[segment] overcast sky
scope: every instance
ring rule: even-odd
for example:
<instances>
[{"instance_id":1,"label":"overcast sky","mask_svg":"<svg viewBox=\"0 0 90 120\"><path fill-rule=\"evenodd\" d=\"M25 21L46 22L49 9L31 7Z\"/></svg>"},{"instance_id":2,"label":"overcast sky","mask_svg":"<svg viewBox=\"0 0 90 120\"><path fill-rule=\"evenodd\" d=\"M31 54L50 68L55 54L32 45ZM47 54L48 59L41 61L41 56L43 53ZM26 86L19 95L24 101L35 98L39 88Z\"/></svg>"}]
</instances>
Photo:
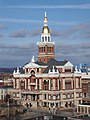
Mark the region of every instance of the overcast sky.
<instances>
[{"instance_id":1,"label":"overcast sky","mask_svg":"<svg viewBox=\"0 0 90 120\"><path fill-rule=\"evenodd\" d=\"M41 40L40 39L41 32L43 25L43 21L45 10L47 13L48 21L48 25L51 31L52 39L52 41L55 41L55 53L56 59L60 61L66 59L70 60L74 65L81 63L89 64L87 65L90 66L90 0L46 0L48 1L40 0L0 0L0 67L13 67L22 66L26 63L30 61L32 56L34 55L35 57L36 62L37 60L37 42Z\"/></svg>"}]
</instances>

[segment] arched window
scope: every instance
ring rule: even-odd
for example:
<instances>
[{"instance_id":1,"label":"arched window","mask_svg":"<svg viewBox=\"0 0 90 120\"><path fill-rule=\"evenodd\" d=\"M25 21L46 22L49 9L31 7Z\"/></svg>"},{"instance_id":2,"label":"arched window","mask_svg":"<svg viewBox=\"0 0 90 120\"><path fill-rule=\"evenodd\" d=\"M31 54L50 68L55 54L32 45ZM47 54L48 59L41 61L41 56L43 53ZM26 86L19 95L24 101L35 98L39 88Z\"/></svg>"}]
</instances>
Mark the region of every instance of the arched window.
<instances>
[{"instance_id":1,"label":"arched window","mask_svg":"<svg viewBox=\"0 0 90 120\"><path fill-rule=\"evenodd\" d=\"M50 42L50 37L48 37L48 42Z\"/></svg>"},{"instance_id":2,"label":"arched window","mask_svg":"<svg viewBox=\"0 0 90 120\"><path fill-rule=\"evenodd\" d=\"M42 37L42 42L44 42L44 37Z\"/></svg>"},{"instance_id":3,"label":"arched window","mask_svg":"<svg viewBox=\"0 0 90 120\"><path fill-rule=\"evenodd\" d=\"M45 41L47 41L47 37L45 35Z\"/></svg>"},{"instance_id":4,"label":"arched window","mask_svg":"<svg viewBox=\"0 0 90 120\"><path fill-rule=\"evenodd\" d=\"M45 51L45 46L44 48L44 53Z\"/></svg>"},{"instance_id":5,"label":"arched window","mask_svg":"<svg viewBox=\"0 0 90 120\"><path fill-rule=\"evenodd\" d=\"M47 81L45 79L44 81L44 85L46 85Z\"/></svg>"},{"instance_id":6,"label":"arched window","mask_svg":"<svg viewBox=\"0 0 90 120\"><path fill-rule=\"evenodd\" d=\"M35 73L35 71L33 70L31 70L31 75L34 75Z\"/></svg>"},{"instance_id":7,"label":"arched window","mask_svg":"<svg viewBox=\"0 0 90 120\"><path fill-rule=\"evenodd\" d=\"M42 53L43 51L43 46L42 48Z\"/></svg>"}]
</instances>

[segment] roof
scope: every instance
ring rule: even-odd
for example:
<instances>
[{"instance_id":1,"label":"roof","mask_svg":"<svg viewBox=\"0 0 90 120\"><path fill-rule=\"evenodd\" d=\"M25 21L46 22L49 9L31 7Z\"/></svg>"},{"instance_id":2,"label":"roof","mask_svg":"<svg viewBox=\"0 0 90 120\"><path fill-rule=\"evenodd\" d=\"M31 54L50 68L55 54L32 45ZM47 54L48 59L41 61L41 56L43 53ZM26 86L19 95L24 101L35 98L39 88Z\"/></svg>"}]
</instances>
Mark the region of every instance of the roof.
<instances>
[{"instance_id":1,"label":"roof","mask_svg":"<svg viewBox=\"0 0 90 120\"><path fill-rule=\"evenodd\" d=\"M41 66L46 66L47 64L41 61L42 62L37 62L39 61L35 62L37 64Z\"/></svg>"},{"instance_id":2,"label":"roof","mask_svg":"<svg viewBox=\"0 0 90 120\"><path fill-rule=\"evenodd\" d=\"M42 33L50 33L49 27L47 26L43 26L42 31Z\"/></svg>"},{"instance_id":3,"label":"roof","mask_svg":"<svg viewBox=\"0 0 90 120\"><path fill-rule=\"evenodd\" d=\"M48 73L49 71L50 69L52 73L53 68L52 64L51 66L49 65L45 70L43 73ZM54 65L55 73L57 70L56 65L55 67Z\"/></svg>"},{"instance_id":4,"label":"roof","mask_svg":"<svg viewBox=\"0 0 90 120\"><path fill-rule=\"evenodd\" d=\"M22 67L19 68L20 73L23 73L21 74L25 73Z\"/></svg>"},{"instance_id":5,"label":"roof","mask_svg":"<svg viewBox=\"0 0 90 120\"><path fill-rule=\"evenodd\" d=\"M44 73L48 73L50 69L52 71L54 65L54 67L55 73L57 70L56 66L63 66L69 61L58 61L52 58L48 61L47 65L49 66L44 70L43 74Z\"/></svg>"},{"instance_id":6,"label":"roof","mask_svg":"<svg viewBox=\"0 0 90 120\"><path fill-rule=\"evenodd\" d=\"M57 61L56 59L52 58L48 61L48 63L47 64L41 61L42 62L35 61L37 62L30 62L28 63L24 66L25 68L30 67L40 67L45 66L47 68L42 72L44 73L48 73L50 69L50 72L53 72L54 69L54 72L59 72L57 68L57 66L63 66L67 65L69 61L66 60L62 61ZM23 73L23 70L22 71Z\"/></svg>"},{"instance_id":7,"label":"roof","mask_svg":"<svg viewBox=\"0 0 90 120\"><path fill-rule=\"evenodd\" d=\"M40 67L39 64L38 64L34 62L30 62L24 66L24 68L28 68L28 67L32 68L33 66L33 68L38 67Z\"/></svg>"},{"instance_id":8,"label":"roof","mask_svg":"<svg viewBox=\"0 0 90 120\"><path fill-rule=\"evenodd\" d=\"M69 61L64 60L66 61L58 61L52 58L48 61L48 63L46 64L51 65L59 66L63 66Z\"/></svg>"}]
</instances>

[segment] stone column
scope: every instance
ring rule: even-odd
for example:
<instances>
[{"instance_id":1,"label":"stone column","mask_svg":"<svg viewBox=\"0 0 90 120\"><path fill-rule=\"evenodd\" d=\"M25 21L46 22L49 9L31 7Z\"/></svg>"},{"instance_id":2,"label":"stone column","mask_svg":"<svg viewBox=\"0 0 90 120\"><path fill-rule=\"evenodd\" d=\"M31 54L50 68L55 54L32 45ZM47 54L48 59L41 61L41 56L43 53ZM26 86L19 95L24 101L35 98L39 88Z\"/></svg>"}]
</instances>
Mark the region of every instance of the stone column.
<instances>
[{"instance_id":1,"label":"stone column","mask_svg":"<svg viewBox=\"0 0 90 120\"><path fill-rule=\"evenodd\" d=\"M63 79L63 89L65 89L65 79Z\"/></svg>"},{"instance_id":2,"label":"stone column","mask_svg":"<svg viewBox=\"0 0 90 120\"><path fill-rule=\"evenodd\" d=\"M77 107L77 114L78 112L78 105Z\"/></svg>"},{"instance_id":3,"label":"stone column","mask_svg":"<svg viewBox=\"0 0 90 120\"><path fill-rule=\"evenodd\" d=\"M80 113L82 113L82 107L80 105Z\"/></svg>"},{"instance_id":4,"label":"stone column","mask_svg":"<svg viewBox=\"0 0 90 120\"><path fill-rule=\"evenodd\" d=\"M49 102L49 104L49 109L51 106Z\"/></svg>"},{"instance_id":5,"label":"stone column","mask_svg":"<svg viewBox=\"0 0 90 120\"><path fill-rule=\"evenodd\" d=\"M76 88L78 88L78 78L76 78Z\"/></svg>"},{"instance_id":6,"label":"stone column","mask_svg":"<svg viewBox=\"0 0 90 120\"><path fill-rule=\"evenodd\" d=\"M15 83L16 79L13 79L13 88L15 88L15 85L16 81Z\"/></svg>"},{"instance_id":7,"label":"stone column","mask_svg":"<svg viewBox=\"0 0 90 120\"><path fill-rule=\"evenodd\" d=\"M25 82L25 90L26 88L26 79L24 80Z\"/></svg>"},{"instance_id":8,"label":"stone column","mask_svg":"<svg viewBox=\"0 0 90 120\"><path fill-rule=\"evenodd\" d=\"M83 107L84 109L84 114L85 112L85 107Z\"/></svg>"},{"instance_id":9,"label":"stone column","mask_svg":"<svg viewBox=\"0 0 90 120\"><path fill-rule=\"evenodd\" d=\"M89 107L87 107L87 114L89 114Z\"/></svg>"},{"instance_id":10,"label":"stone column","mask_svg":"<svg viewBox=\"0 0 90 120\"><path fill-rule=\"evenodd\" d=\"M58 86L58 91L60 89L59 86L60 86L59 83L59 78L58 80L58 84L57 82Z\"/></svg>"},{"instance_id":11,"label":"stone column","mask_svg":"<svg viewBox=\"0 0 90 120\"><path fill-rule=\"evenodd\" d=\"M35 95L35 101L37 101L37 95Z\"/></svg>"},{"instance_id":12,"label":"stone column","mask_svg":"<svg viewBox=\"0 0 90 120\"><path fill-rule=\"evenodd\" d=\"M55 79L53 79L53 90L55 90Z\"/></svg>"},{"instance_id":13,"label":"stone column","mask_svg":"<svg viewBox=\"0 0 90 120\"><path fill-rule=\"evenodd\" d=\"M36 91L37 89L37 78L36 80Z\"/></svg>"},{"instance_id":14,"label":"stone column","mask_svg":"<svg viewBox=\"0 0 90 120\"><path fill-rule=\"evenodd\" d=\"M50 79L49 81L49 91L50 89Z\"/></svg>"},{"instance_id":15,"label":"stone column","mask_svg":"<svg viewBox=\"0 0 90 120\"><path fill-rule=\"evenodd\" d=\"M17 86L18 89L19 87L19 79L16 80Z\"/></svg>"},{"instance_id":16,"label":"stone column","mask_svg":"<svg viewBox=\"0 0 90 120\"><path fill-rule=\"evenodd\" d=\"M73 79L71 79L71 87L73 90Z\"/></svg>"},{"instance_id":17,"label":"stone column","mask_svg":"<svg viewBox=\"0 0 90 120\"><path fill-rule=\"evenodd\" d=\"M39 83L39 88L41 91L42 87L42 82L40 78Z\"/></svg>"},{"instance_id":18,"label":"stone column","mask_svg":"<svg viewBox=\"0 0 90 120\"><path fill-rule=\"evenodd\" d=\"M30 81L28 78L28 91L30 89L29 85L29 81Z\"/></svg>"}]
</instances>

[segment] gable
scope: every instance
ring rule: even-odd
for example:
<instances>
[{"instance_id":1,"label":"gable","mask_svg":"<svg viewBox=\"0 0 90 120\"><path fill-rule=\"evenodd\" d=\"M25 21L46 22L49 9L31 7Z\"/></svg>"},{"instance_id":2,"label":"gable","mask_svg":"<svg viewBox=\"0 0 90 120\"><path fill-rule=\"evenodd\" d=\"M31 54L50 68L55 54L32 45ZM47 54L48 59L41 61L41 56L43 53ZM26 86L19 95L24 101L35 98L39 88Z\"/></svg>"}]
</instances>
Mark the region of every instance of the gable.
<instances>
[{"instance_id":1,"label":"gable","mask_svg":"<svg viewBox=\"0 0 90 120\"><path fill-rule=\"evenodd\" d=\"M38 64L31 62L27 64L23 67L26 68L35 68L38 67L36 68L40 67Z\"/></svg>"},{"instance_id":2,"label":"gable","mask_svg":"<svg viewBox=\"0 0 90 120\"><path fill-rule=\"evenodd\" d=\"M63 66L66 67L73 67L74 65L69 61Z\"/></svg>"}]
</instances>

